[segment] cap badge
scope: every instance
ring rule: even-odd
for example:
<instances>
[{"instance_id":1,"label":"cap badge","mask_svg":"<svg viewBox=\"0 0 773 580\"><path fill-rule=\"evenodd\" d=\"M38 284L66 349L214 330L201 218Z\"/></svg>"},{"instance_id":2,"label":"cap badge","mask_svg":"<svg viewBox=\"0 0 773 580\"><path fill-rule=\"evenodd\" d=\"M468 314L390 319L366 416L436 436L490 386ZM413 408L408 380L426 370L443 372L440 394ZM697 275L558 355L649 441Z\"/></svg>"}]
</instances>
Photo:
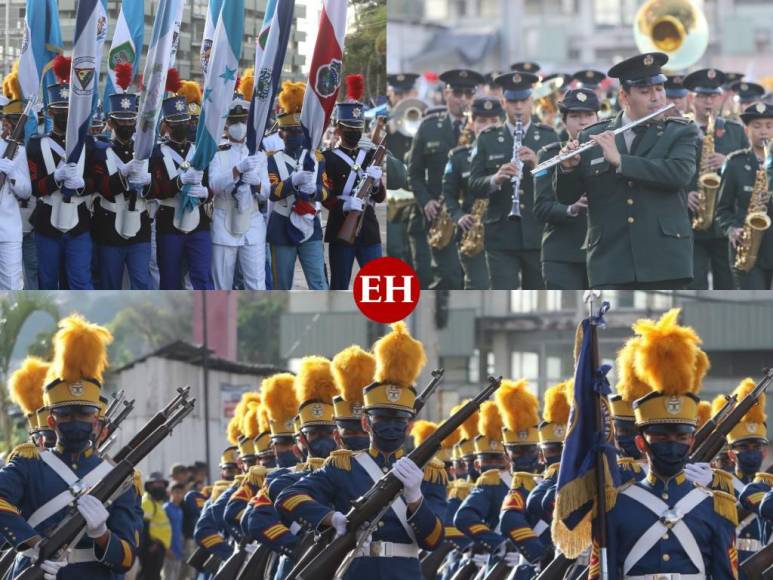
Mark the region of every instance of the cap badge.
<instances>
[{"instance_id":1,"label":"cap badge","mask_svg":"<svg viewBox=\"0 0 773 580\"><path fill-rule=\"evenodd\" d=\"M589 71L591 70L587 71L585 76L589 79L591 79L595 76L594 75L593 71Z\"/></svg>"},{"instance_id":2,"label":"cap badge","mask_svg":"<svg viewBox=\"0 0 773 580\"><path fill-rule=\"evenodd\" d=\"M666 400L665 404L667 412L672 415L676 415L680 413L682 406L682 402L680 398L676 396L671 396Z\"/></svg>"},{"instance_id":3,"label":"cap badge","mask_svg":"<svg viewBox=\"0 0 773 580\"><path fill-rule=\"evenodd\" d=\"M587 95L581 92L577 94L577 100L581 102L585 102L587 99Z\"/></svg>"},{"instance_id":4,"label":"cap badge","mask_svg":"<svg viewBox=\"0 0 773 580\"><path fill-rule=\"evenodd\" d=\"M357 119L361 118L362 114L362 109L358 107L355 107L352 112L352 116L356 119Z\"/></svg>"},{"instance_id":5,"label":"cap badge","mask_svg":"<svg viewBox=\"0 0 773 580\"><path fill-rule=\"evenodd\" d=\"M490 440L489 447L493 450L497 450L499 447L499 442L495 440Z\"/></svg>"},{"instance_id":6,"label":"cap badge","mask_svg":"<svg viewBox=\"0 0 773 580\"><path fill-rule=\"evenodd\" d=\"M319 403L314 403L311 407L311 413L312 417L319 418L323 417L323 409L321 404Z\"/></svg>"},{"instance_id":7,"label":"cap badge","mask_svg":"<svg viewBox=\"0 0 773 580\"><path fill-rule=\"evenodd\" d=\"M716 71L713 69L709 69L707 73L707 78L712 79L716 78Z\"/></svg>"},{"instance_id":8,"label":"cap badge","mask_svg":"<svg viewBox=\"0 0 773 580\"><path fill-rule=\"evenodd\" d=\"M127 98L123 98L120 103L122 109L129 109L131 104L130 100Z\"/></svg>"},{"instance_id":9,"label":"cap badge","mask_svg":"<svg viewBox=\"0 0 773 580\"><path fill-rule=\"evenodd\" d=\"M766 109L766 106L762 103L757 103L756 107L755 107L757 112L760 113L764 113Z\"/></svg>"},{"instance_id":10,"label":"cap badge","mask_svg":"<svg viewBox=\"0 0 773 580\"><path fill-rule=\"evenodd\" d=\"M84 395L85 388L82 382L77 382L69 385L69 390L73 396L78 398Z\"/></svg>"},{"instance_id":11,"label":"cap badge","mask_svg":"<svg viewBox=\"0 0 773 580\"><path fill-rule=\"evenodd\" d=\"M358 404L352 404L351 408L353 416L358 417L362 415L362 405Z\"/></svg>"},{"instance_id":12,"label":"cap badge","mask_svg":"<svg viewBox=\"0 0 773 580\"><path fill-rule=\"evenodd\" d=\"M175 104L175 107L177 111L183 111L186 109L186 105L184 104L182 100L178 100Z\"/></svg>"},{"instance_id":13,"label":"cap badge","mask_svg":"<svg viewBox=\"0 0 773 580\"><path fill-rule=\"evenodd\" d=\"M405 76L402 74L398 74L396 78L396 79L398 82L402 82L405 80Z\"/></svg>"},{"instance_id":14,"label":"cap badge","mask_svg":"<svg viewBox=\"0 0 773 580\"><path fill-rule=\"evenodd\" d=\"M756 433L758 428L758 424L754 422L747 422L746 425L746 429L748 433Z\"/></svg>"},{"instance_id":15,"label":"cap badge","mask_svg":"<svg viewBox=\"0 0 773 580\"><path fill-rule=\"evenodd\" d=\"M563 437L567 428L563 425L555 425L553 430L555 435L558 437Z\"/></svg>"},{"instance_id":16,"label":"cap badge","mask_svg":"<svg viewBox=\"0 0 773 580\"><path fill-rule=\"evenodd\" d=\"M493 108L493 104L492 101L485 101L483 106L484 110L490 110Z\"/></svg>"},{"instance_id":17,"label":"cap badge","mask_svg":"<svg viewBox=\"0 0 773 580\"><path fill-rule=\"evenodd\" d=\"M513 79L512 79L514 83L519 84L522 82L522 78L520 74L517 73L513 75Z\"/></svg>"},{"instance_id":18,"label":"cap badge","mask_svg":"<svg viewBox=\"0 0 773 580\"><path fill-rule=\"evenodd\" d=\"M469 76L467 71L465 70L461 70L459 73L459 77L462 78L466 78Z\"/></svg>"},{"instance_id":19,"label":"cap badge","mask_svg":"<svg viewBox=\"0 0 773 580\"><path fill-rule=\"evenodd\" d=\"M643 59L643 65L647 67L651 66L654 62L654 58L650 55L648 53Z\"/></svg>"},{"instance_id":20,"label":"cap badge","mask_svg":"<svg viewBox=\"0 0 773 580\"><path fill-rule=\"evenodd\" d=\"M387 399L392 402L397 402L400 398L400 388L393 385L387 386L386 393Z\"/></svg>"},{"instance_id":21,"label":"cap badge","mask_svg":"<svg viewBox=\"0 0 773 580\"><path fill-rule=\"evenodd\" d=\"M743 91L745 91L749 88L747 83L743 83L740 85L740 89Z\"/></svg>"}]
</instances>

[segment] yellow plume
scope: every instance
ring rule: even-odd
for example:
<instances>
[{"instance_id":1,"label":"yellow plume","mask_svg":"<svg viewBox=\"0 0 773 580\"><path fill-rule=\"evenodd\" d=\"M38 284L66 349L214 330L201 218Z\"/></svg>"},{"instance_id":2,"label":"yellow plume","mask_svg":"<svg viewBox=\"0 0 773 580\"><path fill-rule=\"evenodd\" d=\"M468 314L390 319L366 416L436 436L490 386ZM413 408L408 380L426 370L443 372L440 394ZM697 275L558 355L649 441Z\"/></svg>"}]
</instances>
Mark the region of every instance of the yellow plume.
<instances>
[{"instance_id":1,"label":"yellow plume","mask_svg":"<svg viewBox=\"0 0 773 580\"><path fill-rule=\"evenodd\" d=\"M710 361L708 356L702 349L698 348L696 350L696 357L695 374L692 388L692 392L696 394L699 393L702 387L703 380L711 367Z\"/></svg>"},{"instance_id":2,"label":"yellow plume","mask_svg":"<svg viewBox=\"0 0 773 580\"><path fill-rule=\"evenodd\" d=\"M504 424L510 431L517 432L532 427L536 427L539 422L538 411L538 398L528 389L528 381L523 378L517 381L504 380L495 394L495 400Z\"/></svg>"},{"instance_id":3,"label":"yellow plume","mask_svg":"<svg viewBox=\"0 0 773 580\"><path fill-rule=\"evenodd\" d=\"M437 430L438 426L436 423L424 420L417 420L413 425L410 433L414 440L414 445L417 446L421 445L425 440Z\"/></svg>"},{"instance_id":4,"label":"yellow plume","mask_svg":"<svg viewBox=\"0 0 773 580\"><path fill-rule=\"evenodd\" d=\"M278 97L279 104L284 113L301 113L305 90L305 82L298 82L286 81L283 82L281 91Z\"/></svg>"},{"instance_id":5,"label":"yellow plume","mask_svg":"<svg viewBox=\"0 0 773 580\"><path fill-rule=\"evenodd\" d=\"M44 381L49 367L49 363L37 357L29 356L23 361L22 366L11 375L9 385L11 400L15 403L27 414L35 411L43 406Z\"/></svg>"},{"instance_id":6,"label":"yellow plume","mask_svg":"<svg viewBox=\"0 0 773 580\"><path fill-rule=\"evenodd\" d=\"M338 391L345 401L362 405L363 401L363 388L373 382L376 360L373 355L356 345L352 345L338 353L332 360L332 368Z\"/></svg>"},{"instance_id":7,"label":"yellow plume","mask_svg":"<svg viewBox=\"0 0 773 580\"><path fill-rule=\"evenodd\" d=\"M201 105L202 101L202 89L198 82L186 80L180 81L180 86L177 92L178 95L185 96L186 100L189 104L194 103Z\"/></svg>"},{"instance_id":8,"label":"yellow plume","mask_svg":"<svg viewBox=\"0 0 773 580\"><path fill-rule=\"evenodd\" d=\"M253 96L254 88L254 69L255 68L251 67L244 70L242 74L240 82L239 89L244 97L246 101L251 101Z\"/></svg>"},{"instance_id":9,"label":"yellow plume","mask_svg":"<svg viewBox=\"0 0 773 580\"><path fill-rule=\"evenodd\" d=\"M475 411L469 418L464 421L460 427L462 438L466 440L473 440L479 433L478 431L479 411ZM452 414L469 401L465 400L452 410Z\"/></svg>"},{"instance_id":10,"label":"yellow plume","mask_svg":"<svg viewBox=\"0 0 773 580\"><path fill-rule=\"evenodd\" d=\"M11 100L22 100L23 95L20 83L18 77L18 72L19 62L15 61L10 72L3 81L2 86L3 95Z\"/></svg>"},{"instance_id":11,"label":"yellow plume","mask_svg":"<svg viewBox=\"0 0 773 580\"><path fill-rule=\"evenodd\" d=\"M262 381L261 392L263 396L264 405L268 408L268 414L271 420L277 423L281 423L293 418L297 414L299 405L296 396L294 388L295 377L290 373L280 373L270 376Z\"/></svg>"},{"instance_id":12,"label":"yellow plume","mask_svg":"<svg viewBox=\"0 0 773 580\"><path fill-rule=\"evenodd\" d=\"M242 434L240 426L240 419L238 416L234 415L230 420L227 427L227 438L229 442L233 445L237 444L239 438Z\"/></svg>"},{"instance_id":13,"label":"yellow plume","mask_svg":"<svg viewBox=\"0 0 773 580\"><path fill-rule=\"evenodd\" d=\"M241 424L241 432L248 438L253 439L260 433L259 426L258 413L261 406L261 402L260 395L256 393L257 399L250 400L247 404L247 409L242 417Z\"/></svg>"},{"instance_id":14,"label":"yellow plume","mask_svg":"<svg viewBox=\"0 0 773 580\"><path fill-rule=\"evenodd\" d=\"M544 396L545 400L543 411L543 419L547 422L557 424L566 424L568 421L570 409L569 401L567 397L566 384L563 382L552 386L547 389Z\"/></svg>"},{"instance_id":15,"label":"yellow plume","mask_svg":"<svg viewBox=\"0 0 773 580\"><path fill-rule=\"evenodd\" d=\"M711 412L712 416L716 414L726 403L727 399L724 395L720 394L713 399L711 403Z\"/></svg>"},{"instance_id":16,"label":"yellow plume","mask_svg":"<svg viewBox=\"0 0 773 580\"><path fill-rule=\"evenodd\" d=\"M318 356L307 356L300 360L300 367L294 383L297 398L300 403L312 400L319 400L332 403L332 398L337 394L337 390L330 362L327 358Z\"/></svg>"},{"instance_id":17,"label":"yellow plume","mask_svg":"<svg viewBox=\"0 0 773 580\"><path fill-rule=\"evenodd\" d=\"M623 400L630 403L650 393L652 389L645 383L640 380L635 371L635 354L640 342L640 337L634 336L629 339L618 353L616 363L617 367L618 379L616 387L616 391L621 395Z\"/></svg>"},{"instance_id":18,"label":"yellow plume","mask_svg":"<svg viewBox=\"0 0 773 580\"><path fill-rule=\"evenodd\" d=\"M46 379L47 383L59 378L68 383L73 383L85 378L92 378L101 382L103 378L103 373L108 364L107 355L107 347L113 340L111 333L104 327L89 323L82 316L75 314L62 319L59 323L59 329L53 338L54 350L54 357Z\"/></svg>"},{"instance_id":19,"label":"yellow plume","mask_svg":"<svg viewBox=\"0 0 773 580\"><path fill-rule=\"evenodd\" d=\"M496 404L494 401L486 401L482 403L479 413L478 426L479 433L489 439L498 440L502 440L502 428L503 424L502 419Z\"/></svg>"},{"instance_id":20,"label":"yellow plume","mask_svg":"<svg viewBox=\"0 0 773 580\"><path fill-rule=\"evenodd\" d=\"M745 422L762 423L766 423L766 414L765 410L766 396L764 392L757 400L757 401L749 410L741 420ZM745 378L736 388L734 392L737 396L737 401L740 402L753 390L756 384L753 378Z\"/></svg>"},{"instance_id":21,"label":"yellow plume","mask_svg":"<svg viewBox=\"0 0 773 580\"><path fill-rule=\"evenodd\" d=\"M258 410L258 417L259 433L264 433L270 430L268 410L265 405L261 405Z\"/></svg>"},{"instance_id":22,"label":"yellow plume","mask_svg":"<svg viewBox=\"0 0 773 580\"><path fill-rule=\"evenodd\" d=\"M699 429L711 418L712 414L712 405L707 401L701 401L698 405L697 428Z\"/></svg>"},{"instance_id":23,"label":"yellow plume","mask_svg":"<svg viewBox=\"0 0 773 580\"><path fill-rule=\"evenodd\" d=\"M426 356L422 343L411 336L408 331L407 326L404 322L398 322L391 325L392 331L378 340L374 345L374 351L376 358L375 381L393 384L406 388L414 385L426 361Z\"/></svg>"}]
</instances>

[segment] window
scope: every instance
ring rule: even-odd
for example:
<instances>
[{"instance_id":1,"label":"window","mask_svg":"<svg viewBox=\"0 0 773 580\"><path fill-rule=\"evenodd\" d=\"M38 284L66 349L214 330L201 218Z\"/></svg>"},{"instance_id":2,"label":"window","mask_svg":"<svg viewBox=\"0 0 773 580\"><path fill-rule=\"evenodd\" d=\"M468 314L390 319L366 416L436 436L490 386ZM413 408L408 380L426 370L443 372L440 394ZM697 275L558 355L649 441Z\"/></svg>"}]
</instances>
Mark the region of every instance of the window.
<instances>
[{"instance_id":1,"label":"window","mask_svg":"<svg viewBox=\"0 0 773 580\"><path fill-rule=\"evenodd\" d=\"M495 371L495 357L493 352L489 352L487 355L487 369L486 371L487 375L494 375Z\"/></svg>"},{"instance_id":2,"label":"window","mask_svg":"<svg viewBox=\"0 0 773 580\"><path fill-rule=\"evenodd\" d=\"M546 361L546 378L550 381L556 381L562 379L562 360L560 356L547 356Z\"/></svg>"},{"instance_id":3,"label":"window","mask_svg":"<svg viewBox=\"0 0 773 580\"><path fill-rule=\"evenodd\" d=\"M536 291L529 291L518 290L510 292L511 312L522 313L532 312L538 308L538 299L539 293Z\"/></svg>"},{"instance_id":4,"label":"window","mask_svg":"<svg viewBox=\"0 0 773 580\"><path fill-rule=\"evenodd\" d=\"M472 383L476 383L480 382L480 352L477 348L473 352L472 356L469 357L468 362L468 381Z\"/></svg>"},{"instance_id":5,"label":"window","mask_svg":"<svg viewBox=\"0 0 773 580\"><path fill-rule=\"evenodd\" d=\"M545 299L545 309L549 311L557 311L562 310L563 305L562 302L562 298L563 292L559 290L548 290L544 291Z\"/></svg>"},{"instance_id":6,"label":"window","mask_svg":"<svg viewBox=\"0 0 773 580\"><path fill-rule=\"evenodd\" d=\"M536 381L539 376L539 358L538 353L513 351L511 354L511 376L515 379L524 378L531 381Z\"/></svg>"}]
</instances>

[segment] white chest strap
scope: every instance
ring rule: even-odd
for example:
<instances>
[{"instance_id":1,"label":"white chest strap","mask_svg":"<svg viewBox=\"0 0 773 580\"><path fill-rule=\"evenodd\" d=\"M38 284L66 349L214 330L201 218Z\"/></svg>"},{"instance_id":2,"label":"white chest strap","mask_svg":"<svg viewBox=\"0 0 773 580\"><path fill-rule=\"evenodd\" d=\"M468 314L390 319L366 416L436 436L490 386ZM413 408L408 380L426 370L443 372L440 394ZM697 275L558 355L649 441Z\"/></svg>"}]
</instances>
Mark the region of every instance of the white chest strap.
<instances>
[{"instance_id":1,"label":"white chest strap","mask_svg":"<svg viewBox=\"0 0 773 580\"><path fill-rule=\"evenodd\" d=\"M705 574L705 567L701 551L695 538L688 526L684 523L683 518L703 501L712 494L708 491L697 487L691 491L671 508L657 496L636 485L632 485L622 492L623 494L638 502L656 515L658 519L637 541L625 559L624 570L625 575L655 546L664 534L670 531L676 538L700 574Z\"/></svg>"},{"instance_id":2,"label":"white chest strap","mask_svg":"<svg viewBox=\"0 0 773 580\"><path fill-rule=\"evenodd\" d=\"M288 155L282 151L281 151L274 154L276 162L277 168L281 181L285 181L289 176L288 166L295 166L297 162Z\"/></svg>"},{"instance_id":3,"label":"white chest strap","mask_svg":"<svg viewBox=\"0 0 773 580\"><path fill-rule=\"evenodd\" d=\"M379 467L368 452L363 452L354 456L355 461L362 467L374 483L378 482L380 478L384 475ZM407 507L402 497L398 496L391 505L391 509L396 515L399 521L412 541L416 542L415 535L407 520Z\"/></svg>"},{"instance_id":4,"label":"white chest strap","mask_svg":"<svg viewBox=\"0 0 773 580\"><path fill-rule=\"evenodd\" d=\"M123 165L123 163L117 155L113 150L111 146L106 149L106 165L109 175L113 176L118 170L119 165Z\"/></svg>"},{"instance_id":5,"label":"white chest strap","mask_svg":"<svg viewBox=\"0 0 773 580\"><path fill-rule=\"evenodd\" d=\"M39 508L27 519L27 523L33 528L72 503L78 493L95 485L114 468L108 461L103 461L82 478L78 477L59 457L49 450L40 451L40 458L68 485L68 489L55 496Z\"/></svg>"},{"instance_id":6,"label":"white chest strap","mask_svg":"<svg viewBox=\"0 0 773 580\"><path fill-rule=\"evenodd\" d=\"M352 160L346 153L339 149L334 149L332 152L349 165L351 170L342 191L342 197L349 197L354 186L355 180L363 175L362 168L362 164L367 153L364 149L359 149L356 160Z\"/></svg>"},{"instance_id":7,"label":"white chest strap","mask_svg":"<svg viewBox=\"0 0 773 580\"><path fill-rule=\"evenodd\" d=\"M176 151L166 144L161 144L160 149L161 149L162 157L169 179L173 179L179 175L179 166L185 162L189 162L195 151L195 145L191 144L185 159Z\"/></svg>"},{"instance_id":8,"label":"white chest strap","mask_svg":"<svg viewBox=\"0 0 773 580\"><path fill-rule=\"evenodd\" d=\"M736 529L737 531L737 536L740 537L740 535L744 529L757 521L758 517L756 513L749 513L744 519L740 521Z\"/></svg>"},{"instance_id":9,"label":"white chest strap","mask_svg":"<svg viewBox=\"0 0 773 580\"><path fill-rule=\"evenodd\" d=\"M41 151L46 169L49 175L53 174L57 167L66 163L65 150L55 141L51 138L46 136L41 139ZM78 172L83 175L85 160L85 145L81 149L81 153L77 164ZM60 159L58 164L54 162L52 151L58 154Z\"/></svg>"},{"instance_id":10,"label":"white chest strap","mask_svg":"<svg viewBox=\"0 0 773 580\"><path fill-rule=\"evenodd\" d=\"M540 519L537 523L533 528L534 533L538 536L541 536L543 532L549 528L549 527L548 523L544 520Z\"/></svg>"}]
</instances>

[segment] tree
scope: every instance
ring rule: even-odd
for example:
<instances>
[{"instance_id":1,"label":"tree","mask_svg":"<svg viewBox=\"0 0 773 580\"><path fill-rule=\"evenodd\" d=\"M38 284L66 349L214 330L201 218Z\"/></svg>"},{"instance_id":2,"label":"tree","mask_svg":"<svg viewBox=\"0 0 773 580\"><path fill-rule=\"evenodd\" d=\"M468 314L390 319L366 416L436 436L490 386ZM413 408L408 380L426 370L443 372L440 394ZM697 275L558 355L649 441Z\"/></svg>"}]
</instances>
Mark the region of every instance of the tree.
<instances>
[{"instance_id":1,"label":"tree","mask_svg":"<svg viewBox=\"0 0 773 580\"><path fill-rule=\"evenodd\" d=\"M241 293L238 302L238 355L240 361L253 363L276 364L280 358L280 347L279 324L281 313L285 310L286 298L282 293L264 293L260 295L255 295L248 293Z\"/></svg>"},{"instance_id":2,"label":"tree","mask_svg":"<svg viewBox=\"0 0 773 580\"><path fill-rule=\"evenodd\" d=\"M372 98L386 94L386 57L387 35L387 0L350 0L350 4L354 6L355 14L354 21L345 39L344 74L364 74L366 82L366 98Z\"/></svg>"}]
</instances>

